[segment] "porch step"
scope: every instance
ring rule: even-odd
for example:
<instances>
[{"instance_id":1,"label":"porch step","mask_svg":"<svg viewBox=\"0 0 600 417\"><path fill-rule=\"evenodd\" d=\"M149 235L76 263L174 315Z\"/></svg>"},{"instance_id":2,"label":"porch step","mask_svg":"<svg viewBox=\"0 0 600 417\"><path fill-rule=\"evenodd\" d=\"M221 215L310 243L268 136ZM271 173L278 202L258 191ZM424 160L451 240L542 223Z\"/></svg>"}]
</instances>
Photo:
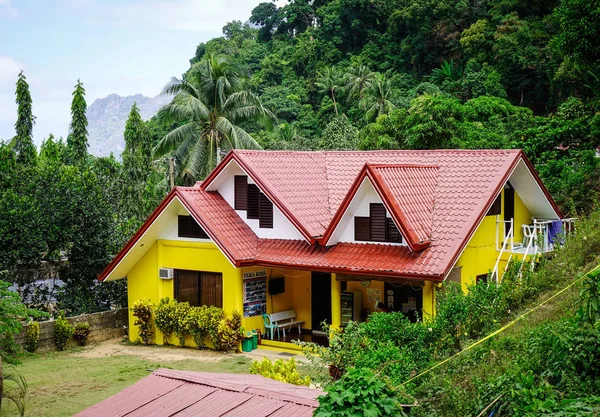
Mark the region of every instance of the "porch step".
<instances>
[{"instance_id":1,"label":"porch step","mask_svg":"<svg viewBox=\"0 0 600 417\"><path fill-rule=\"evenodd\" d=\"M300 346L287 342L283 342L274 340L266 339L261 339L261 344L257 346L260 349L276 350L281 351L286 351L290 353L297 354L301 354L302 350Z\"/></svg>"}]
</instances>

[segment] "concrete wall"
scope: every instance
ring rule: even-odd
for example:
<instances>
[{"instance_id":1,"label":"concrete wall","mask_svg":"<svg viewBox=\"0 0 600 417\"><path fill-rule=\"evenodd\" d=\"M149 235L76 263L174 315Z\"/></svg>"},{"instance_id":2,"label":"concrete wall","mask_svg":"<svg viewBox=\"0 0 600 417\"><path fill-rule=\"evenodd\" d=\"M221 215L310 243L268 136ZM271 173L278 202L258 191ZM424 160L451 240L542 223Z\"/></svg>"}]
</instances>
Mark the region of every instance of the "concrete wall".
<instances>
[{"instance_id":1,"label":"concrete wall","mask_svg":"<svg viewBox=\"0 0 600 417\"><path fill-rule=\"evenodd\" d=\"M90 325L90 333L88 339L88 343L98 342L116 338L123 337L126 333L124 326L127 326L128 317L127 308L122 309L82 315L68 318L66 319L74 326L79 323L88 322ZM54 321L40 322L40 335L38 348L35 352L43 352L55 350L54 337ZM22 332L15 340L24 350L26 339L26 330L27 326L25 326ZM71 341L71 346L75 346L77 342Z\"/></svg>"}]
</instances>

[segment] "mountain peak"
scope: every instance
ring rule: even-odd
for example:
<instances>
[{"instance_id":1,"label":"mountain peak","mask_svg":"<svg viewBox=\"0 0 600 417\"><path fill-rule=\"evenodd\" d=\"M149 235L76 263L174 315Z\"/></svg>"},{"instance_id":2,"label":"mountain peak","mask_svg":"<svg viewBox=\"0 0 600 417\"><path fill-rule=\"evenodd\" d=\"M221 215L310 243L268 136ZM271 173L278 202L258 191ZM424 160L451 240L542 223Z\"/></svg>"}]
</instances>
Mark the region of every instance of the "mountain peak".
<instances>
[{"instance_id":1,"label":"mountain peak","mask_svg":"<svg viewBox=\"0 0 600 417\"><path fill-rule=\"evenodd\" d=\"M127 119L132 106L135 102L139 108L142 119L147 120L154 116L160 108L167 104L170 100L168 96L160 95L153 97L146 97L141 94L137 94L129 96L122 96L113 93L103 98L96 100L87 108L89 152L96 156L108 156L111 152L118 156L121 154L125 147L124 138L124 130Z\"/></svg>"}]
</instances>

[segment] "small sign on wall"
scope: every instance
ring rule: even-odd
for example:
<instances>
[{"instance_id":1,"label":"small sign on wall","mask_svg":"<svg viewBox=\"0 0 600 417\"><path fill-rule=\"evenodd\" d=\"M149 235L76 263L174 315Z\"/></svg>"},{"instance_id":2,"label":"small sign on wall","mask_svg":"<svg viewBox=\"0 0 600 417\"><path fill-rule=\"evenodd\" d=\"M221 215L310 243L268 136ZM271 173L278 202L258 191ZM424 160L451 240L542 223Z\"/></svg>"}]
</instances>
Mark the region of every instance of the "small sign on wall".
<instances>
[{"instance_id":1,"label":"small sign on wall","mask_svg":"<svg viewBox=\"0 0 600 417\"><path fill-rule=\"evenodd\" d=\"M266 271L262 270L260 271L251 272L243 274L243 292L244 318L259 316L266 313L267 287L266 283L267 279Z\"/></svg>"}]
</instances>

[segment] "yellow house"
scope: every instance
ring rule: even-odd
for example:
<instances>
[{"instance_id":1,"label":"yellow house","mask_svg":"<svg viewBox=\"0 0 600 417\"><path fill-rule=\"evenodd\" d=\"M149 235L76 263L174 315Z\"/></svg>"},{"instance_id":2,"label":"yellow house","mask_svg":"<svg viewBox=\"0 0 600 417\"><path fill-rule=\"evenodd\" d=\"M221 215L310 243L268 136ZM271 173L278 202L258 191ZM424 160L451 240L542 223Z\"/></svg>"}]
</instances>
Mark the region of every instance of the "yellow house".
<instances>
[{"instance_id":1,"label":"yellow house","mask_svg":"<svg viewBox=\"0 0 600 417\"><path fill-rule=\"evenodd\" d=\"M192 187L175 187L98 278L103 281L127 278L129 304L144 297L156 303L167 296L196 305L222 306L227 314L234 310L242 312L245 329L263 329L263 314L292 317L283 341L320 335L322 321L338 328L350 320L362 320L378 308L401 311L413 320L434 314L436 287L445 280L459 282L465 291L479 279L499 281L510 258L528 259L541 252L553 250L557 235L572 228L571 219L561 219L561 214L528 160L520 150L472 150L329 152L253 151L237 150L231 151L206 179ZM139 338L130 316L130 339ZM164 343L159 332L155 343Z\"/></svg>"}]
</instances>

